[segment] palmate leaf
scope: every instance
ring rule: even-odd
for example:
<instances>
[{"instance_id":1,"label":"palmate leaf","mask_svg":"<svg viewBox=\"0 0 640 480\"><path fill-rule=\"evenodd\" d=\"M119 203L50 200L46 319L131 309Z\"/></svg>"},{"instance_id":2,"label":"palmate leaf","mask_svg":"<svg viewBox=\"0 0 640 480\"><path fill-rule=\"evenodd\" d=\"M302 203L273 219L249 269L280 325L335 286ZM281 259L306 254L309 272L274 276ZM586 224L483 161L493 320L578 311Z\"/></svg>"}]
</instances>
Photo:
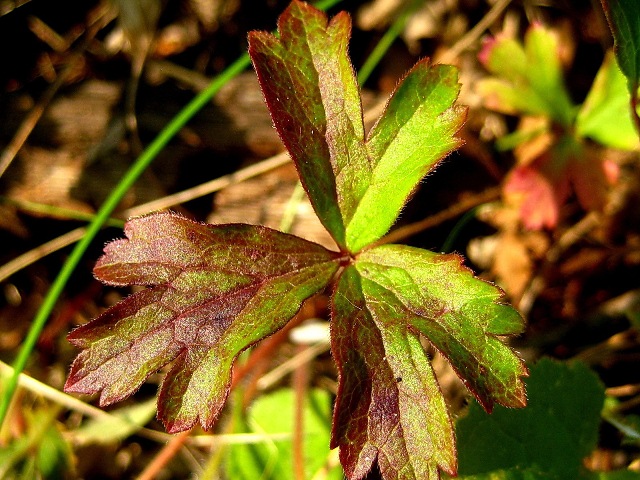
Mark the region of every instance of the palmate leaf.
<instances>
[{"instance_id":1,"label":"palmate leaf","mask_svg":"<svg viewBox=\"0 0 640 480\"><path fill-rule=\"evenodd\" d=\"M501 303L501 290L472 276L461 264L461 258L398 245L372 246L392 225L412 190L426 173L461 142L455 137L464 120L465 109L454 105L459 91L456 68L419 62L398 85L381 118L365 140L359 94L347 53L350 19L341 13L329 21L320 11L295 0L279 19L279 36L257 31L250 35L250 52L276 127L294 161L316 212L341 248L336 253L305 240L262 227L246 225L203 225L172 214L160 214L131 220L124 229L128 238L108 245L94 272L106 284L147 286L70 334L69 339L83 350L73 364L65 389L85 393L100 392L103 406L124 398L136 390L149 375L173 361L160 389L158 415L171 433L199 424L210 429L228 394L232 364L239 352L283 326L297 312L303 301L326 287L335 278L332 294L331 343L340 376L332 427L331 446L340 448L341 461L349 480L362 480L375 465L385 479L437 479L441 470L455 475L457 463L453 429L444 399L421 342L425 338L442 353L488 412L496 403L516 408L525 404L522 379L528 371L516 354L501 342L500 337L520 333L524 324L515 310Z\"/></svg>"},{"instance_id":2,"label":"palmate leaf","mask_svg":"<svg viewBox=\"0 0 640 480\"><path fill-rule=\"evenodd\" d=\"M459 146L461 142L455 135L464 123L466 108L453 105L460 91L455 67L441 65L431 66L427 60L418 63L401 82L391 98L384 113L365 141L361 104L355 75L348 57L347 46L351 28L350 19L346 13L337 14L330 22L323 13L302 2L294 0L281 16L278 23L279 37L265 32L251 32L249 36L249 51L275 126L298 170L303 184L320 219L342 249L355 253L384 235L392 225L410 194L421 179L447 154Z\"/></svg>"},{"instance_id":3,"label":"palmate leaf","mask_svg":"<svg viewBox=\"0 0 640 480\"><path fill-rule=\"evenodd\" d=\"M68 392L91 393L101 391L100 404L107 405L125 398L138 389L148 376L169 363L174 362L161 387L158 403L159 417L170 432L185 430L200 422L205 429L212 426L227 396L233 360L242 350L280 328L295 315L303 301L324 288L337 270L336 253L302 239L263 227L247 225L203 225L169 213L130 220L124 230L128 238L110 243L93 271L101 281L115 285L147 285L151 287L130 296L91 322L76 329L68 337L73 344L84 349L73 363L65 388Z\"/></svg>"}]
</instances>

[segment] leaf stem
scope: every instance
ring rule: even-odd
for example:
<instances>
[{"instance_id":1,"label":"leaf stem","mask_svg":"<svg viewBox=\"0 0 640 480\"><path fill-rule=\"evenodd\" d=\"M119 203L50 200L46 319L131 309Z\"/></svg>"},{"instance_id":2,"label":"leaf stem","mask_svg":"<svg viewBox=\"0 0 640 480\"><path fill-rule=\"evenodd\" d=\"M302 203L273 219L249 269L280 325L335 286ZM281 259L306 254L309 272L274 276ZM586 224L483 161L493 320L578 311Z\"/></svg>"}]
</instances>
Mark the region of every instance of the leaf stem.
<instances>
[{"instance_id":1,"label":"leaf stem","mask_svg":"<svg viewBox=\"0 0 640 480\"><path fill-rule=\"evenodd\" d=\"M491 187L480 193L471 195L462 199L448 208L414 223L408 224L397 228L372 245L372 247L379 245L398 242L411 236L440 224L445 221L452 219L479 205L493 201L499 198L501 193L500 187Z\"/></svg>"}]
</instances>

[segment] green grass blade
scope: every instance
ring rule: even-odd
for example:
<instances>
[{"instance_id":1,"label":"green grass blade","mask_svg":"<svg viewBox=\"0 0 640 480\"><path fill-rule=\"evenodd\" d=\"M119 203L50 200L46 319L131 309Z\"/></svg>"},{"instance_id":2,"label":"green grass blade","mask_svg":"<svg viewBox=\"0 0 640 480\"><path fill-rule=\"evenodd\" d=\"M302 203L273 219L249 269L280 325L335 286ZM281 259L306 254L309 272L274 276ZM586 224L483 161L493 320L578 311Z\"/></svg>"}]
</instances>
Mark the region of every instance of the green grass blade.
<instances>
[{"instance_id":1,"label":"green grass blade","mask_svg":"<svg viewBox=\"0 0 640 480\"><path fill-rule=\"evenodd\" d=\"M380 39L360 69L357 75L358 84L362 87L373 71L387 52L395 40L402 32L411 14L414 13L418 6L422 5L423 1L413 1L402 11Z\"/></svg>"}]
</instances>

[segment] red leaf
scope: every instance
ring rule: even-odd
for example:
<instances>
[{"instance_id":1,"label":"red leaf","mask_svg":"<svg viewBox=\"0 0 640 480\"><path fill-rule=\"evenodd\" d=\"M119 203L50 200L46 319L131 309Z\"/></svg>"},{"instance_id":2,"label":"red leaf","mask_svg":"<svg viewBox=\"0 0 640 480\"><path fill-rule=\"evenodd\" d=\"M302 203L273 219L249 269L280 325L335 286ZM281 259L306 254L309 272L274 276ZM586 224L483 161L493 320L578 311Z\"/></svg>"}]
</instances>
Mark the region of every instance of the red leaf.
<instances>
[{"instance_id":1,"label":"red leaf","mask_svg":"<svg viewBox=\"0 0 640 480\"><path fill-rule=\"evenodd\" d=\"M400 478L439 479L438 468L454 475L457 467L454 435L446 405L418 337L402 324L373 318L362 291L361 278L355 267L348 267L342 274L333 296L331 332L333 354L339 370L339 385L334 414L331 447L340 447L340 459L348 479L353 480L364 478L376 461L384 479Z\"/></svg>"},{"instance_id":2,"label":"red leaf","mask_svg":"<svg viewBox=\"0 0 640 480\"><path fill-rule=\"evenodd\" d=\"M564 135L552 149L546 152L529 165L515 167L505 180L504 191L507 200L519 206L522 222L529 229L555 228L559 220L559 211L573 189L582 208L588 211L601 211L606 204L609 187L617 181L618 171L616 164L602 157L601 152L588 148L578 140Z\"/></svg>"},{"instance_id":3,"label":"red leaf","mask_svg":"<svg viewBox=\"0 0 640 480\"><path fill-rule=\"evenodd\" d=\"M130 220L124 228L128 238L110 243L95 269L96 276L105 282L117 285L148 285L152 287L128 297L91 322L73 331L68 338L73 344L84 349L74 361L64 389L69 392L94 393L101 391L100 404L107 405L127 397L137 390L147 377L170 362L176 360L162 384L159 399L159 416L170 433L187 429L199 421L205 429L212 426L227 396L233 361L240 351L282 327L299 309L303 301L325 287L338 268L337 254L308 241L263 227L248 225L204 225L170 214L159 214Z\"/></svg>"},{"instance_id":4,"label":"red leaf","mask_svg":"<svg viewBox=\"0 0 640 480\"><path fill-rule=\"evenodd\" d=\"M559 210L561 202L557 195L555 186L552 181L536 169L529 166L515 167L509 174L504 184L504 193L508 201L519 205L521 219L525 227L534 230L546 228L555 228L558 222Z\"/></svg>"}]
</instances>

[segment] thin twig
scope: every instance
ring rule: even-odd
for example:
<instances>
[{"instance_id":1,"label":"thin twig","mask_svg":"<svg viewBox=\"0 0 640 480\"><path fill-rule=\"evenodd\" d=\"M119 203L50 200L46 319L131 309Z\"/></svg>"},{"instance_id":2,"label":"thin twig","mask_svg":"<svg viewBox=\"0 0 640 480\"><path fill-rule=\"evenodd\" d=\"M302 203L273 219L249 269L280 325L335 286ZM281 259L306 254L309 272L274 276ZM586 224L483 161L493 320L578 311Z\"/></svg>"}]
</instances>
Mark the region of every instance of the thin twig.
<instances>
[{"instance_id":1,"label":"thin twig","mask_svg":"<svg viewBox=\"0 0 640 480\"><path fill-rule=\"evenodd\" d=\"M304 348L295 355L262 377L258 381L257 385L260 390L265 390L279 381L288 374L295 371L315 358L322 353L328 351L330 347L329 343L321 342Z\"/></svg>"},{"instance_id":2,"label":"thin twig","mask_svg":"<svg viewBox=\"0 0 640 480\"><path fill-rule=\"evenodd\" d=\"M116 422L129 422L125 417L117 417L112 414L100 409L48 385L22 372L19 376L19 386L25 389L51 401L67 409L97 420L110 420ZM159 442L166 442L169 435L165 433L154 430L143 428L136 424L132 424L139 428L138 433L146 438ZM14 369L5 363L0 361L0 377L8 376L12 374Z\"/></svg>"},{"instance_id":3,"label":"thin twig","mask_svg":"<svg viewBox=\"0 0 640 480\"><path fill-rule=\"evenodd\" d=\"M225 433L209 435L194 435L190 436L187 442L190 446L199 447L206 447L211 448L215 446L228 445L242 445L263 443L267 441L279 441L291 439L291 433L287 432L279 433L263 433Z\"/></svg>"},{"instance_id":4,"label":"thin twig","mask_svg":"<svg viewBox=\"0 0 640 480\"><path fill-rule=\"evenodd\" d=\"M305 429L304 420L305 405L309 380L309 369L306 361L297 367L294 372L292 378L293 389L295 394L295 402L293 427L292 450L293 478L296 480L305 480L304 436ZM297 345L297 352L302 353L305 348L303 345Z\"/></svg>"},{"instance_id":5,"label":"thin twig","mask_svg":"<svg viewBox=\"0 0 640 480\"><path fill-rule=\"evenodd\" d=\"M517 307L521 314L526 318L529 314L532 307L536 299L545 287L546 283L545 278L549 268L560 260L562 256L570 247L583 238L599 224L601 220L601 215L597 212L593 211L584 216L580 221L564 232L553 246L548 250L543 263L538 270L538 272L531 280L528 286L517 303Z\"/></svg>"},{"instance_id":6,"label":"thin twig","mask_svg":"<svg viewBox=\"0 0 640 480\"><path fill-rule=\"evenodd\" d=\"M192 431L188 430L179 433L171 439L147 466L138 478L138 480L153 480L162 469L176 454L183 446Z\"/></svg>"},{"instance_id":7,"label":"thin twig","mask_svg":"<svg viewBox=\"0 0 640 480\"><path fill-rule=\"evenodd\" d=\"M4 281L12 275L50 254L74 243L80 240L86 232L86 227L79 227L60 236L33 249L28 251L23 254L0 266L0 282Z\"/></svg>"},{"instance_id":8,"label":"thin twig","mask_svg":"<svg viewBox=\"0 0 640 480\"><path fill-rule=\"evenodd\" d=\"M204 195L218 191L222 189L265 173L287 163L290 159L286 154L282 153L233 173L226 175L184 191L143 204L133 207L123 212L125 218L136 216L168 208ZM0 267L0 282L5 280L12 275L50 254L74 243L81 239L88 230L84 227L80 227L37 247L13 259Z\"/></svg>"},{"instance_id":9,"label":"thin twig","mask_svg":"<svg viewBox=\"0 0 640 480\"><path fill-rule=\"evenodd\" d=\"M73 410L93 418L102 419L113 417L105 411L84 402L74 397L64 393L25 374L21 373L19 377L19 386L50 400L70 410ZM8 376L13 373L13 368L5 363L0 361L0 377Z\"/></svg>"},{"instance_id":10,"label":"thin twig","mask_svg":"<svg viewBox=\"0 0 640 480\"><path fill-rule=\"evenodd\" d=\"M471 195L461 200L450 207L431 216L417 222L400 227L394 230L374 244L377 245L395 243L454 218L479 205L493 201L499 198L501 191L500 187L491 187L478 194Z\"/></svg>"},{"instance_id":11,"label":"thin twig","mask_svg":"<svg viewBox=\"0 0 640 480\"><path fill-rule=\"evenodd\" d=\"M221 190L230 186L260 175L279 167L289 162L289 156L285 153L281 153L265 160L237 171L237 172L225 175L175 194L166 196L129 209L125 212L125 216L136 216L169 208L174 206L217 191Z\"/></svg>"}]
</instances>

